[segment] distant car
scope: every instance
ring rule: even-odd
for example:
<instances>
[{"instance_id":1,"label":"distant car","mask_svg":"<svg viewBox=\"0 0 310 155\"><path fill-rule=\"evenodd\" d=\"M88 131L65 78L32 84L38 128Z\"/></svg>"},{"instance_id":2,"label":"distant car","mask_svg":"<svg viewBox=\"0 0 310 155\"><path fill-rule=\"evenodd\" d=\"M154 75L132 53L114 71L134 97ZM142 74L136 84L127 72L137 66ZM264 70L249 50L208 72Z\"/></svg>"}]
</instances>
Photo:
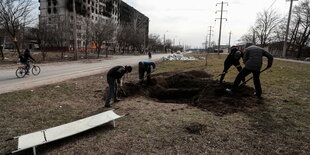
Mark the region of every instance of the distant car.
<instances>
[{"instance_id":1,"label":"distant car","mask_svg":"<svg viewBox=\"0 0 310 155\"><path fill-rule=\"evenodd\" d=\"M214 50L214 53L218 53L218 50ZM223 53L223 50L220 50L219 53Z\"/></svg>"}]
</instances>

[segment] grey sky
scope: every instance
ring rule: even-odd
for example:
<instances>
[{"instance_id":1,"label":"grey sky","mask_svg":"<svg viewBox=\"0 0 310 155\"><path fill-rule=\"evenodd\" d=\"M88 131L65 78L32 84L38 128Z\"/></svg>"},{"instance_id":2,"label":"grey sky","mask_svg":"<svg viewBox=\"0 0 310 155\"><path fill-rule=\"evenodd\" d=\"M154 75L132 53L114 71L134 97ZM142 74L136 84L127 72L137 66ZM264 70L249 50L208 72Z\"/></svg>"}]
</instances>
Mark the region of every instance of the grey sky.
<instances>
[{"instance_id":1,"label":"grey sky","mask_svg":"<svg viewBox=\"0 0 310 155\"><path fill-rule=\"evenodd\" d=\"M218 42L219 25L219 21L215 22L215 18L220 18L220 13L215 14L215 10L220 10L220 5L216 6L216 3L220 3L222 1L214 0L137 0L122 0L132 6L150 18L150 33L160 34L162 38L165 32L166 38L175 39L176 43L183 42L194 47L201 47L207 35L209 26L213 26L213 35L211 40ZM250 27L254 24L257 13L269 8L278 11L283 16L288 15L289 3L285 0L226 0L230 5L224 5L224 10L229 11L223 14L223 18L227 18L229 21L223 21L222 36L221 44L228 44L229 32L232 31L232 44L236 44L238 39L247 32Z\"/></svg>"}]
</instances>

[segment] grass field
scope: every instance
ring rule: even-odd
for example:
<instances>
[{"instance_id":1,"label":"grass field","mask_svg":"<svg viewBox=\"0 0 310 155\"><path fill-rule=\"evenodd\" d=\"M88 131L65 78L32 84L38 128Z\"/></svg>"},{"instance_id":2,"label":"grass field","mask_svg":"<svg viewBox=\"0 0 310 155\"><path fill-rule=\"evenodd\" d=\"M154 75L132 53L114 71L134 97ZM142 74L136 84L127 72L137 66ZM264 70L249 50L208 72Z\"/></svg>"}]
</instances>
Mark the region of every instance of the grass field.
<instances>
[{"instance_id":1,"label":"grass field","mask_svg":"<svg viewBox=\"0 0 310 155\"><path fill-rule=\"evenodd\" d=\"M275 60L273 67L269 70L261 74L261 80L263 92L263 104L258 105L247 112L242 111L220 116L208 111L204 111L192 106L185 104L159 103L144 97L127 98L113 106L119 108L116 112L117 114L131 114L116 121L116 129L109 124L103 126L69 138L41 146L37 149L39 154L201 154L205 153L210 154L309 154L310 148L310 65L300 64ZM6 142L2 141L8 138L60 125L102 112L108 109L103 108L102 91L107 85L105 73L92 76L27 90L3 94L0 95L0 140L0 153L2 154L15 149L16 141ZM207 66L205 60L181 62L177 61L167 61L159 64L155 73L190 70L203 70L213 75L213 79L218 79L217 75L221 73L225 56L208 55ZM232 83L237 73L236 69L232 68L224 79ZM135 68L135 72L130 74L127 80L136 81L138 76ZM20 153L29 154L31 150ZM253 87L252 81L247 84Z\"/></svg>"}]
</instances>

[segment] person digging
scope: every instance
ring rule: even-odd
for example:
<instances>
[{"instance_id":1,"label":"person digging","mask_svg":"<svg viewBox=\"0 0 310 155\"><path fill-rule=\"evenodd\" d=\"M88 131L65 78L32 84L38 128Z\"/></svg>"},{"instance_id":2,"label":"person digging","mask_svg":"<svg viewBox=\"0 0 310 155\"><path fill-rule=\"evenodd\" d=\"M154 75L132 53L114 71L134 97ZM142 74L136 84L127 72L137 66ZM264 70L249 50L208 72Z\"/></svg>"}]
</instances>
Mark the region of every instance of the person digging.
<instances>
[{"instance_id":1,"label":"person digging","mask_svg":"<svg viewBox=\"0 0 310 155\"><path fill-rule=\"evenodd\" d=\"M120 66L115 66L108 71L107 76L107 81L109 85L109 92L107 97L106 98L105 103L105 107L112 107L110 103L111 98L113 97L115 103L120 101L121 100L117 98L117 89L119 84L120 86L121 82L121 78L126 74L131 72L132 71L132 67L130 66L124 66L126 67Z\"/></svg>"},{"instance_id":2,"label":"person digging","mask_svg":"<svg viewBox=\"0 0 310 155\"><path fill-rule=\"evenodd\" d=\"M223 80L226 74L231 66L234 65L239 72L243 69L242 68L239 61L242 56L243 58L243 53L237 49L237 48L233 46L231 49L231 51L227 57L224 62L224 69L222 73L220 74L221 78L220 79L220 83L223 83ZM242 81L245 81L245 79L242 79Z\"/></svg>"},{"instance_id":3,"label":"person digging","mask_svg":"<svg viewBox=\"0 0 310 155\"><path fill-rule=\"evenodd\" d=\"M156 67L156 66L154 62L150 61L140 61L138 65L139 69L139 84L142 85L144 81L144 75L146 71L147 83L148 84L152 83L151 82L151 68L153 68L153 71Z\"/></svg>"},{"instance_id":4,"label":"person digging","mask_svg":"<svg viewBox=\"0 0 310 155\"><path fill-rule=\"evenodd\" d=\"M267 67L263 71L267 70L267 69L271 68L273 61L273 56L265 50L263 48L256 46L255 45L251 43L247 43L245 47L246 47L243 59L245 66L239 73L237 76L231 89L226 88L226 92L233 94L237 90L241 80L251 73L253 74L253 79L255 87L255 95L259 98L261 98L262 91L260 81L260 77L261 69L263 61L263 56L267 57L268 61Z\"/></svg>"}]
</instances>

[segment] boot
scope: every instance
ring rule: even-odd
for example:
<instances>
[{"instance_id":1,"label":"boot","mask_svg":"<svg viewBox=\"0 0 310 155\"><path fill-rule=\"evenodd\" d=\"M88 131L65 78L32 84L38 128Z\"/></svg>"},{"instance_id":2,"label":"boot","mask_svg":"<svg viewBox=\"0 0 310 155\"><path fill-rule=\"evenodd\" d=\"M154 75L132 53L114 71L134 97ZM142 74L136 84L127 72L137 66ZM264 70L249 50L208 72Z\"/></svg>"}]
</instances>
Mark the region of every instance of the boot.
<instances>
[{"instance_id":1,"label":"boot","mask_svg":"<svg viewBox=\"0 0 310 155\"><path fill-rule=\"evenodd\" d=\"M106 101L105 105L103 106L109 108L113 106L110 104L110 101Z\"/></svg>"},{"instance_id":2,"label":"boot","mask_svg":"<svg viewBox=\"0 0 310 155\"><path fill-rule=\"evenodd\" d=\"M114 98L114 103L120 102L121 100L122 99Z\"/></svg>"},{"instance_id":3,"label":"boot","mask_svg":"<svg viewBox=\"0 0 310 155\"><path fill-rule=\"evenodd\" d=\"M112 107L112 105L110 104L105 104L105 107L108 108Z\"/></svg>"}]
</instances>

